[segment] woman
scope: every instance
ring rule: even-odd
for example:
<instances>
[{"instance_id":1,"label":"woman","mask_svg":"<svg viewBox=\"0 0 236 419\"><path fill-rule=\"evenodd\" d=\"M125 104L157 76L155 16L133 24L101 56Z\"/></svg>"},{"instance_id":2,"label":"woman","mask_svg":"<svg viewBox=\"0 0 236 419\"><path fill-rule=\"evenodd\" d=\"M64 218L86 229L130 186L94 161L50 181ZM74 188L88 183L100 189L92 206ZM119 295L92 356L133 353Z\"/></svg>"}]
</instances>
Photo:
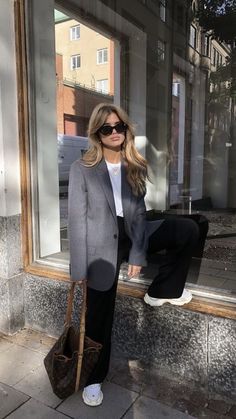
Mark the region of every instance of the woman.
<instances>
[{"instance_id":1,"label":"woman","mask_svg":"<svg viewBox=\"0 0 236 419\"><path fill-rule=\"evenodd\" d=\"M124 259L128 259L128 274L129 278L139 275L142 266L146 266L146 251L153 253L163 248L167 248L167 260L163 264L145 296L145 303L152 305L161 305L166 302L181 305L191 300L191 294L184 287L194 244L197 238L197 226L190 220L171 220L147 222L144 198L146 189L147 167L146 161L136 150L134 144L134 130L126 113L117 106L109 104L98 104L92 113L89 123L88 134L91 144L89 149L82 159L74 162L71 166L69 188L69 228L71 271L71 280L87 280L86 335L103 345L99 360L82 394L84 402L92 407L102 403L103 397L101 386L108 372L110 355L112 326L118 276L121 263Z\"/></svg>"}]
</instances>

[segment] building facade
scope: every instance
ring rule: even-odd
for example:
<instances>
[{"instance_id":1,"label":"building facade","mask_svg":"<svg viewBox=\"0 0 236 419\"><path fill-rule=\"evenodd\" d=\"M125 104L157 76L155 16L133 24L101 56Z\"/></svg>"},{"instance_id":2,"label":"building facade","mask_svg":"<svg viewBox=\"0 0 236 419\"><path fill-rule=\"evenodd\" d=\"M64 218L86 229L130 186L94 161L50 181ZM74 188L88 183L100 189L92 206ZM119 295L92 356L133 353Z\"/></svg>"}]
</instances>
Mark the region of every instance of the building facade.
<instances>
[{"instance_id":1,"label":"building facade","mask_svg":"<svg viewBox=\"0 0 236 419\"><path fill-rule=\"evenodd\" d=\"M151 270L146 270L141 278L127 282L124 267L120 278L113 337L113 347L116 354L143 360L159 365L161 372L196 380L209 389L231 396L235 395L236 217L235 128L235 100L229 88L232 78L228 65L231 58L231 47L212 38L200 26L194 15L193 2L156 0L111 1L53 0L2 0L0 20L1 35L0 52L0 213L0 332L11 334L23 327L30 327L57 336L63 326L69 278L69 262L67 232L67 194L60 196L59 184L58 135L85 136L88 119L94 105L101 101L114 102L127 110L136 127L136 145L148 161L151 181L147 186L146 206L158 213L195 216L210 223L203 254L195 257L189 275L187 285L194 295L193 301L185 308L164 307L156 311L144 305L143 296L152 274ZM78 47L84 33L84 48ZM60 24L67 29L59 32ZM78 303L82 300L78 288Z\"/></svg>"}]
</instances>

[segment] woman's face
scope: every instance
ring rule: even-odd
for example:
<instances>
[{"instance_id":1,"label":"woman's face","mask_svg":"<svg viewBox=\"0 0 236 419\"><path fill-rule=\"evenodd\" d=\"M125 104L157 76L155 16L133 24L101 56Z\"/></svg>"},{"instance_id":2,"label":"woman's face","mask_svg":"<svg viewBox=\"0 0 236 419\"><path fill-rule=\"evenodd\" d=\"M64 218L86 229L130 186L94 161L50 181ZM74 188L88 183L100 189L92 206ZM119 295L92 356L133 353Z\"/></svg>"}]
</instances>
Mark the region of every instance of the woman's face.
<instances>
[{"instance_id":1,"label":"woman's face","mask_svg":"<svg viewBox=\"0 0 236 419\"><path fill-rule=\"evenodd\" d=\"M107 128L108 134L106 135L100 131L99 132L100 139L104 147L108 148L115 151L119 151L125 139L125 125L119 118L116 113L111 113L107 118L105 122L102 127L106 132L106 126ZM113 127L112 132L111 129L109 133L109 127ZM117 130L120 132L115 131L117 126Z\"/></svg>"}]
</instances>

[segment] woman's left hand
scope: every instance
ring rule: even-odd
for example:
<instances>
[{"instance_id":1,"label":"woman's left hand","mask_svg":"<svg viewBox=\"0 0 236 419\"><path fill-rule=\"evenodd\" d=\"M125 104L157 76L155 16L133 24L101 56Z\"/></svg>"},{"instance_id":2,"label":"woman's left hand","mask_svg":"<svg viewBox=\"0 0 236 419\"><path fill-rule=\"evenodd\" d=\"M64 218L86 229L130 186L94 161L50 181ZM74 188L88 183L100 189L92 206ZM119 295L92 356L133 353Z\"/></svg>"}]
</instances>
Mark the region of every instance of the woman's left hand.
<instances>
[{"instance_id":1,"label":"woman's left hand","mask_svg":"<svg viewBox=\"0 0 236 419\"><path fill-rule=\"evenodd\" d=\"M128 277L130 278L134 277L139 276L142 266L133 265L129 265L128 268Z\"/></svg>"}]
</instances>

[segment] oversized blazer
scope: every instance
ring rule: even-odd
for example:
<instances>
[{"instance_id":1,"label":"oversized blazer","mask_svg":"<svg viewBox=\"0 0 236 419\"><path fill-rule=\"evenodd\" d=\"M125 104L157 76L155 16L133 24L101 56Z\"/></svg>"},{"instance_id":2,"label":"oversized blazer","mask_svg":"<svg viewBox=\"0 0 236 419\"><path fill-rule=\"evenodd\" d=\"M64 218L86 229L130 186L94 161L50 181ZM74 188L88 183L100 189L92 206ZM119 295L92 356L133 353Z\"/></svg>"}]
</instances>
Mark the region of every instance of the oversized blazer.
<instances>
[{"instance_id":1,"label":"oversized blazer","mask_svg":"<svg viewBox=\"0 0 236 419\"><path fill-rule=\"evenodd\" d=\"M87 279L88 286L94 289L102 291L110 289L114 282L116 272L118 249L118 226L114 198L109 174L104 158L98 165L91 167L85 167L79 159L73 163L70 170L69 187L68 226L70 250L70 269L71 279L76 280ZM128 263L133 265L146 266L146 251L149 237L159 226L162 221L147 222L144 197L137 197L133 194L130 186L126 179L125 167L122 162L121 171L121 179L122 201L126 232L132 243Z\"/></svg>"}]
</instances>

